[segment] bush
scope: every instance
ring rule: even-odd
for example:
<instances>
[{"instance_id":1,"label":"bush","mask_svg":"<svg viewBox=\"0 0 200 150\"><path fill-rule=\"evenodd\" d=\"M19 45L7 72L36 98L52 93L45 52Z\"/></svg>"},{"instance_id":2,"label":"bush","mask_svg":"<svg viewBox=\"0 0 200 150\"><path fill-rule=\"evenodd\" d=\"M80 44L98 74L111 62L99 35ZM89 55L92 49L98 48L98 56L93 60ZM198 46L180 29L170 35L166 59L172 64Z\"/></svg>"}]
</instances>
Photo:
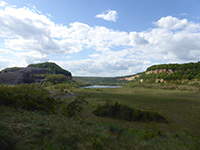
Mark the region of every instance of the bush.
<instances>
[{"instance_id":1,"label":"bush","mask_svg":"<svg viewBox=\"0 0 200 150\"><path fill-rule=\"evenodd\" d=\"M68 90L71 90L80 86L75 82L71 81L68 81L68 83L63 83L54 85L54 87L52 87L61 93L65 93L70 91Z\"/></svg>"},{"instance_id":2,"label":"bush","mask_svg":"<svg viewBox=\"0 0 200 150\"><path fill-rule=\"evenodd\" d=\"M121 104L116 103L113 105L108 104L101 106L99 105L95 111L93 112L96 116L107 117L113 118L116 119L131 121L143 121L141 122L148 121L152 121L164 123L167 123L167 120L162 116L155 112L151 112L139 110L134 109L129 107L125 105L121 105Z\"/></svg>"},{"instance_id":3,"label":"bush","mask_svg":"<svg viewBox=\"0 0 200 150\"><path fill-rule=\"evenodd\" d=\"M70 78L67 76L60 74L51 74L47 75L45 79L46 79L45 82L49 82L53 84L61 83L69 81Z\"/></svg>"},{"instance_id":4,"label":"bush","mask_svg":"<svg viewBox=\"0 0 200 150\"><path fill-rule=\"evenodd\" d=\"M86 103L88 102L84 100L84 97L77 97L77 98L68 104L62 103L60 109L62 114L67 116L72 117L76 115L77 113L81 112L82 108L82 107L81 105L85 103Z\"/></svg>"},{"instance_id":5,"label":"bush","mask_svg":"<svg viewBox=\"0 0 200 150\"><path fill-rule=\"evenodd\" d=\"M38 110L42 110L50 113L54 113L56 112L56 108L58 104L58 103L55 99L48 97L47 93L46 95L44 89L40 87L35 87L32 85L22 85L18 86L11 86L13 87L7 86L1 86L0 89L0 105L4 105L12 107L17 108L23 109L31 111Z\"/></svg>"}]
</instances>

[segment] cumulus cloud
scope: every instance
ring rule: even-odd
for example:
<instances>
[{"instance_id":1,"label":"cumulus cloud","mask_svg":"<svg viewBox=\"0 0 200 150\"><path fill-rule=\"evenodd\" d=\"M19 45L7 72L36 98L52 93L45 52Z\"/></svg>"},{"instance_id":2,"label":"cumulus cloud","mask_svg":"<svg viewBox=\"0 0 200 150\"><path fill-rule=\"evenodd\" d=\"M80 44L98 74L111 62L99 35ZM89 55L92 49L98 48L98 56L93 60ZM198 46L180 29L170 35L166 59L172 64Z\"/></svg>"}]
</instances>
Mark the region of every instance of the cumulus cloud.
<instances>
[{"instance_id":1,"label":"cumulus cloud","mask_svg":"<svg viewBox=\"0 0 200 150\"><path fill-rule=\"evenodd\" d=\"M5 6L9 4L4 1L0 1L0 7L4 7Z\"/></svg>"},{"instance_id":2,"label":"cumulus cloud","mask_svg":"<svg viewBox=\"0 0 200 150\"><path fill-rule=\"evenodd\" d=\"M181 29L185 28L188 24L188 23L187 19L184 19L180 20L177 18L170 16L166 16L168 17L163 17L158 21L155 23L156 25L162 28L169 29L169 30L174 29Z\"/></svg>"},{"instance_id":3,"label":"cumulus cloud","mask_svg":"<svg viewBox=\"0 0 200 150\"><path fill-rule=\"evenodd\" d=\"M48 55L39 53L40 52L32 51L27 51L25 52L20 52L14 53L14 55L20 58L22 59L20 60L24 60L23 65L24 66L29 65L27 64L38 63L45 62L49 61Z\"/></svg>"},{"instance_id":4,"label":"cumulus cloud","mask_svg":"<svg viewBox=\"0 0 200 150\"><path fill-rule=\"evenodd\" d=\"M66 26L59 25L52 22L49 18L33 8L31 9L27 7L19 8L15 8L11 6L8 6L0 10L0 37L6 38L5 43L6 47L15 50L25 50L36 51L41 52L46 54L53 53L71 53L83 50L82 49L81 46L76 43L80 43L79 39L68 39L70 32Z\"/></svg>"},{"instance_id":5,"label":"cumulus cloud","mask_svg":"<svg viewBox=\"0 0 200 150\"><path fill-rule=\"evenodd\" d=\"M97 18L101 18L107 21L111 21L116 22L118 18L118 16L117 11L113 10L107 10L107 11L101 14L96 15L95 17Z\"/></svg>"},{"instance_id":6,"label":"cumulus cloud","mask_svg":"<svg viewBox=\"0 0 200 150\"><path fill-rule=\"evenodd\" d=\"M3 42L0 45L0 67L16 65L24 66L30 63L34 63L48 61L53 61L70 71L75 75L108 76L118 76L132 74L143 71L149 66L155 63L180 63L192 61L199 61L200 55L200 24L189 21L186 19L181 19L170 16L162 17L154 23L156 27L139 32L132 31L130 32L118 31L101 26L90 26L84 23L78 22L70 23L68 26L54 23L49 17L45 15L34 7L30 8L26 7L19 8L8 5L4 5L5 7L0 8L0 36ZM69 59L63 60L53 59L53 56L49 60L49 55L54 55L55 54L63 56L67 55ZM76 54L78 55L80 52L84 53L85 57L75 61ZM113 16L110 14L118 14L106 12L104 15ZM9 59L9 54L13 56L11 57L16 59Z\"/></svg>"},{"instance_id":7,"label":"cumulus cloud","mask_svg":"<svg viewBox=\"0 0 200 150\"><path fill-rule=\"evenodd\" d=\"M139 72L142 70L146 69L147 65L141 60L131 59L116 59L112 61L103 59L84 59L86 60L70 61L54 61L62 67L72 72L74 74L72 75L91 76L105 76L109 77L114 76L120 76L124 75L133 74L133 72Z\"/></svg>"},{"instance_id":8,"label":"cumulus cloud","mask_svg":"<svg viewBox=\"0 0 200 150\"><path fill-rule=\"evenodd\" d=\"M130 34L129 39L130 37L130 45L134 45L132 46L137 45L145 45L149 43L145 38L143 34L141 33L134 32L130 32L129 36Z\"/></svg>"},{"instance_id":9,"label":"cumulus cloud","mask_svg":"<svg viewBox=\"0 0 200 150\"><path fill-rule=\"evenodd\" d=\"M0 57L0 70L4 69L5 68L9 65L9 60L1 59Z\"/></svg>"}]
</instances>

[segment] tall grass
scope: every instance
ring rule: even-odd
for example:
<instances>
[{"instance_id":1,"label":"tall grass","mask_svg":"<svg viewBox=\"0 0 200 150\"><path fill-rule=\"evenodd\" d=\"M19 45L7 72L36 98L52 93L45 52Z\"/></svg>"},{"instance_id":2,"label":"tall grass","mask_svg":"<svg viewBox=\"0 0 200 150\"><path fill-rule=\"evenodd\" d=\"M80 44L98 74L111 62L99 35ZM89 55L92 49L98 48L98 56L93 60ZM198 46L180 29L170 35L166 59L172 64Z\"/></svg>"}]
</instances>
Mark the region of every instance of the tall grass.
<instances>
[{"instance_id":1,"label":"tall grass","mask_svg":"<svg viewBox=\"0 0 200 150\"><path fill-rule=\"evenodd\" d=\"M184 134L172 134L163 132L160 130L156 131L135 129L133 128L122 127L115 124L111 124L97 123L83 119L77 119L65 117L60 117L56 115L43 114L39 112L23 111L19 111L9 107L0 106L1 114L1 122L4 126L8 126L9 130L12 132L13 136L7 138L7 143L12 143L13 139L14 139L16 149L37 150L50 149L58 150L63 149L67 150L70 149L77 149L90 150L99 149L103 150L122 149L137 149L141 150L145 149L164 150L172 150L193 149L199 147L198 139Z\"/></svg>"},{"instance_id":2,"label":"tall grass","mask_svg":"<svg viewBox=\"0 0 200 150\"><path fill-rule=\"evenodd\" d=\"M8 105L1 102L0 109L0 149L14 149L19 150L24 149L29 150L68 150L72 149L91 150L109 150L118 149L123 150L130 149L147 150L145 149L162 150L183 150L197 149L200 147L199 138L199 110L199 92L192 92L148 89L140 88L105 89L101 90L76 89L74 94L83 95L87 95L86 99L82 97L66 99L61 97L57 99L48 99L49 92L45 89L37 85L26 85L16 86L4 86L0 87L1 94L0 101L6 101L1 97L8 98L13 97L14 105ZM132 110L128 108L134 108L142 110L146 112L156 111L167 119L169 124L145 121L143 122L133 122L100 117L96 116L92 113L99 104L105 104L106 100L114 103L118 102L119 110ZM22 106L29 98L41 107L48 108L55 102L58 106L55 113L48 113L42 109L24 109ZM127 113L123 113L124 118Z\"/></svg>"}]
</instances>

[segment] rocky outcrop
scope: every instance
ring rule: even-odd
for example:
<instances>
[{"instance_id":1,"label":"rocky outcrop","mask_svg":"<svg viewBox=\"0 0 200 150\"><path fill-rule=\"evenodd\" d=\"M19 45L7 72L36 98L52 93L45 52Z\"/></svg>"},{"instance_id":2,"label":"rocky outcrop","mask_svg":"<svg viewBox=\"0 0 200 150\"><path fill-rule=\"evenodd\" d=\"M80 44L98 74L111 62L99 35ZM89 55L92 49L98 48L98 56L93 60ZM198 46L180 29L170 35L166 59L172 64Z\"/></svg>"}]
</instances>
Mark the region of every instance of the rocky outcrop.
<instances>
[{"instance_id":1,"label":"rocky outcrop","mask_svg":"<svg viewBox=\"0 0 200 150\"><path fill-rule=\"evenodd\" d=\"M146 71L146 74L150 74L152 73L159 74L157 73L167 72L169 74L173 73L174 71L170 69L169 70L163 69L155 69L157 70Z\"/></svg>"},{"instance_id":2,"label":"rocky outcrop","mask_svg":"<svg viewBox=\"0 0 200 150\"><path fill-rule=\"evenodd\" d=\"M177 72L170 69L169 70L163 69L157 69L155 70L146 71L145 74L152 74L153 73L158 74L164 72L168 73L169 74L174 73L172 72ZM118 79L120 80L124 80L131 81L135 80L135 79L140 77L142 75L138 74L136 75L131 76L122 78ZM156 82L166 83L165 82L167 81L163 81L163 79L157 79ZM143 82L143 79L140 79L140 82Z\"/></svg>"},{"instance_id":3,"label":"rocky outcrop","mask_svg":"<svg viewBox=\"0 0 200 150\"><path fill-rule=\"evenodd\" d=\"M156 79L156 83L168 83L163 79Z\"/></svg>"},{"instance_id":4,"label":"rocky outcrop","mask_svg":"<svg viewBox=\"0 0 200 150\"><path fill-rule=\"evenodd\" d=\"M52 74L52 71L41 68L29 67L25 67L27 68L9 70L9 71L0 72L0 84L16 85L19 84L25 83L29 84L34 83L42 84L45 80L45 78L41 76L38 75L43 74Z\"/></svg>"},{"instance_id":5,"label":"rocky outcrop","mask_svg":"<svg viewBox=\"0 0 200 150\"><path fill-rule=\"evenodd\" d=\"M120 80L125 80L130 81L135 80L135 79L140 77L140 75L136 75L132 76L119 79Z\"/></svg>"}]
</instances>

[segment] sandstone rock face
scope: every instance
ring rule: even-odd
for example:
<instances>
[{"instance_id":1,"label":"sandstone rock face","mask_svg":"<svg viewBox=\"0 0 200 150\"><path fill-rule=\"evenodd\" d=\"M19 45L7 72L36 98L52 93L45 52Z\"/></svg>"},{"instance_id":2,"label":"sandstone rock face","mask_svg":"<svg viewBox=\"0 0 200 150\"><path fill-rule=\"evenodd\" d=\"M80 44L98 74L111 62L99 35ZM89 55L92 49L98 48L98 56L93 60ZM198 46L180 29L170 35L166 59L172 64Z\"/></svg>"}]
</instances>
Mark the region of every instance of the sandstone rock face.
<instances>
[{"instance_id":1,"label":"sandstone rock face","mask_svg":"<svg viewBox=\"0 0 200 150\"><path fill-rule=\"evenodd\" d=\"M122 78L118 80L124 80L131 81L136 79L134 78L139 78L141 76L139 75L134 75L134 76Z\"/></svg>"},{"instance_id":2,"label":"sandstone rock face","mask_svg":"<svg viewBox=\"0 0 200 150\"><path fill-rule=\"evenodd\" d=\"M45 80L44 77L40 77L36 75L45 74L52 74L52 72L48 70L41 68L29 67L25 67L27 68L17 69L17 70L15 69L3 72L0 72L0 84L2 84L15 85L25 83L29 84L34 83L42 84L44 81Z\"/></svg>"},{"instance_id":3,"label":"sandstone rock face","mask_svg":"<svg viewBox=\"0 0 200 150\"><path fill-rule=\"evenodd\" d=\"M170 69L169 70L163 69L155 69L157 70L147 71L146 74L156 73L154 74L156 74L164 72L167 72L169 74L173 73L174 71Z\"/></svg>"}]
</instances>

